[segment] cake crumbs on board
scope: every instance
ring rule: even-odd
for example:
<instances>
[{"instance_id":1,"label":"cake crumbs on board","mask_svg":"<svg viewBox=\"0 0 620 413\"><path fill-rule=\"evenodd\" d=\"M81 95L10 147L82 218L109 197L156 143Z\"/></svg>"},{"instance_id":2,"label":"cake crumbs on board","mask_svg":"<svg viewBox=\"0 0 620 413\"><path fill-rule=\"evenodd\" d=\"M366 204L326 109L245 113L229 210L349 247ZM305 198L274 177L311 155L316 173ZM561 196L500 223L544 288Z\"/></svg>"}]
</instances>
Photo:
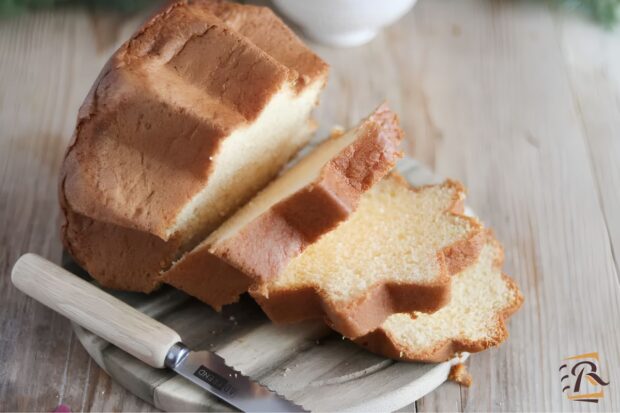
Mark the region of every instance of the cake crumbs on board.
<instances>
[{"instance_id":1,"label":"cake crumbs on board","mask_svg":"<svg viewBox=\"0 0 620 413\"><path fill-rule=\"evenodd\" d=\"M449 374L448 379L449 380L462 385L466 387L470 387L473 382L473 378L469 373L466 366L461 363L459 363L453 366L452 366Z\"/></svg>"}]
</instances>

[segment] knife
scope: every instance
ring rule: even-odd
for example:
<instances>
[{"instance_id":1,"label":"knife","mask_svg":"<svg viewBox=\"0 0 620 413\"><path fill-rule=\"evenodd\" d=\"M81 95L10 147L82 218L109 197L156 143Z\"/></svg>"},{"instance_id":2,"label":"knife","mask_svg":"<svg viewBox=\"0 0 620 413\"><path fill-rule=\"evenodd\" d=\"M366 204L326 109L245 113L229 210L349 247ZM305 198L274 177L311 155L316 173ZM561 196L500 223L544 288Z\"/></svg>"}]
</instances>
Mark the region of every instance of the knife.
<instances>
[{"instance_id":1,"label":"knife","mask_svg":"<svg viewBox=\"0 0 620 413\"><path fill-rule=\"evenodd\" d=\"M144 362L155 368L168 368L240 410L248 412L306 412L302 407L291 402L227 365L223 358L211 351L192 351L183 344L179 335L169 327L144 314L93 285L47 260L34 254L24 254L15 264L12 271L12 282L21 291Z\"/></svg>"}]
</instances>

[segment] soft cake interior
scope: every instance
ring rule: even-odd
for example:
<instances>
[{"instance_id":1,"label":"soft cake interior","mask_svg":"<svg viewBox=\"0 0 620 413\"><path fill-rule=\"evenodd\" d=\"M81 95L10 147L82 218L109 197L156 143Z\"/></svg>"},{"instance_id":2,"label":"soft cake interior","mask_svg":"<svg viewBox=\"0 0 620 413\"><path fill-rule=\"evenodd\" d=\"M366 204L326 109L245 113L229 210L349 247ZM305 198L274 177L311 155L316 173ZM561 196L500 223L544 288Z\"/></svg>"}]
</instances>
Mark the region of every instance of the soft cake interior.
<instances>
[{"instance_id":1,"label":"soft cake interior","mask_svg":"<svg viewBox=\"0 0 620 413\"><path fill-rule=\"evenodd\" d=\"M308 286L318 286L333 300L349 301L366 294L371 287L383 281L399 282L432 283L441 272L440 264L437 258L438 251L467 236L472 229L470 221L446 211L463 195L457 187L449 183L412 190L397 177L389 176L377 184L363 196L357 210L345 222L310 246L300 255L293 259L282 274L263 286L270 291L299 289Z\"/></svg>"},{"instance_id":2,"label":"soft cake interior","mask_svg":"<svg viewBox=\"0 0 620 413\"><path fill-rule=\"evenodd\" d=\"M180 232L197 234L198 238L210 231L228 214L269 181L278 171L309 139L313 128L308 120L322 86L322 82L317 82L298 95L288 87L278 93L259 116L257 120L246 127L234 131L223 143L218 154L213 161L212 172L207 185L181 211L170 233Z\"/></svg>"},{"instance_id":3,"label":"soft cake interior","mask_svg":"<svg viewBox=\"0 0 620 413\"><path fill-rule=\"evenodd\" d=\"M450 303L433 314L414 313L410 314L396 314L389 317L380 328L389 334L398 346L408 349L413 353L423 353L432 350L443 342L460 338L472 341L492 341L498 327L498 315L516 302L518 291L510 285L497 263L502 259L501 247L495 242L489 242L484 246L476 263L454 277L452 283L452 297Z\"/></svg>"},{"instance_id":4,"label":"soft cake interior","mask_svg":"<svg viewBox=\"0 0 620 413\"><path fill-rule=\"evenodd\" d=\"M359 136L358 129L354 129L341 136L325 141L309 154L278 178L243 207L205 240L208 245L217 241L221 241L231 236L274 205L317 179L323 167L341 151L356 140Z\"/></svg>"}]
</instances>

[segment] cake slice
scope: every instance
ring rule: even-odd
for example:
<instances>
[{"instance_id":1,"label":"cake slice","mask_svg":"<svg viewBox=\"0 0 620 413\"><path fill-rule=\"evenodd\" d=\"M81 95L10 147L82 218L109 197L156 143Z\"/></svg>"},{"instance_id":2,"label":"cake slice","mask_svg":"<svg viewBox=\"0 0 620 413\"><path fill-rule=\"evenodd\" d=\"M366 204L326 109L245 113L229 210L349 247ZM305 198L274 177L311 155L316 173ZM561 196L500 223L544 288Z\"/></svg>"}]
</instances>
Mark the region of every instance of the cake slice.
<instances>
[{"instance_id":1,"label":"cake slice","mask_svg":"<svg viewBox=\"0 0 620 413\"><path fill-rule=\"evenodd\" d=\"M297 255L348 217L356 208L361 195L390 171L402 153L397 149L403 136L396 116L384 103L357 126L348 132L325 141L269 185L193 250L188 253L165 274L164 281L219 309L222 305L233 302L254 282L268 279L278 274Z\"/></svg>"},{"instance_id":2,"label":"cake slice","mask_svg":"<svg viewBox=\"0 0 620 413\"><path fill-rule=\"evenodd\" d=\"M155 16L115 52L100 74L80 110L74 135L63 162L60 183L60 198L64 221L61 233L66 248L83 267L106 287L148 292L160 285L160 273L215 229L233 212L267 184L309 139L315 129L310 114L326 81L328 66L306 47L283 22L267 8L216 1L176 2Z\"/></svg>"},{"instance_id":3,"label":"cake slice","mask_svg":"<svg viewBox=\"0 0 620 413\"><path fill-rule=\"evenodd\" d=\"M397 359L411 361L438 362L447 360L460 352L478 352L500 344L509 335L504 321L519 308L523 301L523 297L515 282L501 271L503 260L502 246L489 234L478 260L472 265L453 277L452 286L452 297L449 304L432 314L425 314L417 312L409 314L394 314L383 323L380 328L365 336L357 339L357 343L378 354Z\"/></svg>"},{"instance_id":4,"label":"cake slice","mask_svg":"<svg viewBox=\"0 0 620 413\"><path fill-rule=\"evenodd\" d=\"M444 306L449 301L451 276L475 261L482 245L482 228L478 220L462 215L464 188L459 184L450 180L440 185L412 188L399 176L391 175L380 182L363 196L355 213L333 231L329 232L290 262L278 276L252 287L250 293L274 322L295 322L305 319L322 317L335 330L350 338L359 337L379 327L386 318L394 313L415 311L432 312Z\"/></svg>"}]
</instances>

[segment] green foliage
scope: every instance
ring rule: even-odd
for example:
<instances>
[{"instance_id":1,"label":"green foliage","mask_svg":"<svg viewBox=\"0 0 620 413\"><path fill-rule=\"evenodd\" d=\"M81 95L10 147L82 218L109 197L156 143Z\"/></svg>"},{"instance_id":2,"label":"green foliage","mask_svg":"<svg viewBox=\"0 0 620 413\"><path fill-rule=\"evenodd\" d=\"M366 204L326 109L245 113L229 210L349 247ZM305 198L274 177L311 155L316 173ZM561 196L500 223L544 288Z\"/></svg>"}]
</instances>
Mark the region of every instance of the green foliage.
<instances>
[{"instance_id":1,"label":"green foliage","mask_svg":"<svg viewBox=\"0 0 620 413\"><path fill-rule=\"evenodd\" d=\"M57 6L71 6L82 5L93 8L100 8L116 10L123 12L132 12L149 4L150 0L0 0L0 16L13 15L21 13L29 10ZM556 3L567 7L577 9L589 15L590 17L608 27L612 26L620 21L620 0L550 0Z\"/></svg>"},{"instance_id":2,"label":"green foliage","mask_svg":"<svg viewBox=\"0 0 620 413\"><path fill-rule=\"evenodd\" d=\"M555 0L555 2L567 7L578 9L588 14L597 21L608 27L615 25L620 19L620 0Z\"/></svg>"},{"instance_id":3,"label":"green foliage","mask_svg":"<svg viewBox=\"0 0 620 413\"><path fill-rule=\"evenodd\" d=\"M152 1L148 0L0 0L0 16L7 16L19 14L31 10L53 7L76 6L83 6L93 8L116 10L123 12L131 12L147 6Z\"/></svg>"}]
</instances>

